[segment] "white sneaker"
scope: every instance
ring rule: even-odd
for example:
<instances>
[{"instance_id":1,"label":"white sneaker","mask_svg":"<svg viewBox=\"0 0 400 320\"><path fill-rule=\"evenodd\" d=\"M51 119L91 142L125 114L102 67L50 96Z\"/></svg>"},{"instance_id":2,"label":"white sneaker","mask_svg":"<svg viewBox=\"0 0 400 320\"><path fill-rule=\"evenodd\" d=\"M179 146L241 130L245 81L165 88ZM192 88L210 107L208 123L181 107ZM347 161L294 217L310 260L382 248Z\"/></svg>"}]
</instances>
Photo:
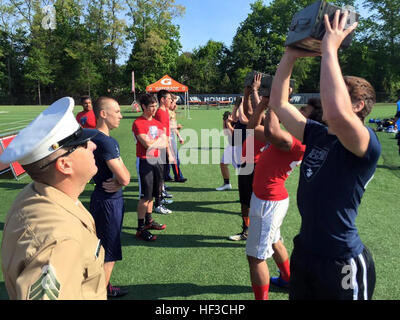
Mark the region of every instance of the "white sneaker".
<instances>
[{"instance_id":1,"label":"white sneaker","mask_svg":"<svg viewBox=\"0 0 400 320\"><path fill-rule=\"evenodd\" d=\"M157 213L162 214L169 214L173 212L169 209L168 209L162 205L161 205L157 207L153 210Z\"/></svg>"},{"instance_id":2,"label":"white sneaker","mask_svg":"<svg viewBox=\"0 0 400 320\"><path fill-rule=\"evenodd\" d=\"M231 236L227 237L232 241L236 241L247 240L248 235L247 231L242 231L241 233Z\"/></svg>"},{"instance_id":3,"label":"white sneaker","mask_svg":"<svg viewBox=\"0 0 400 320\"><path fill-rule=\"evenodd\" d=\"M217 191L221 191L228 190L232 189L232 188L231 184L225 184L220 187L216 188Z\"/></svg>"}]
</instances>

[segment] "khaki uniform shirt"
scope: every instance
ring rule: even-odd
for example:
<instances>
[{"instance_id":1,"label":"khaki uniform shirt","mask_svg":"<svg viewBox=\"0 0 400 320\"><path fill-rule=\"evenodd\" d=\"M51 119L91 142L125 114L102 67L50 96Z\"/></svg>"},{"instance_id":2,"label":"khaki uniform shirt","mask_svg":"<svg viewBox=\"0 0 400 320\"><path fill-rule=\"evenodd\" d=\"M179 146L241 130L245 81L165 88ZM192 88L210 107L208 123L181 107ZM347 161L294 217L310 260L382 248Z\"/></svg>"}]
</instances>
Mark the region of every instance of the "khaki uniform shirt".
<instances>
[{"instance_id":1,"label":"khaki uniform shirt","mask_svg":"<svg viewBox=\"0 0 400 320\"><path fill-rule=\"evenodd\" d=\"M77 203L64 193L48 185L35 182L25 187L18 196L8 214L5 223L1 250L2 258L2 269L7 290L10 299L106 299L106 287L104 271L104 251L96 234L94 221L91 215L79 201Z\"/></svg>"}]
</instances>

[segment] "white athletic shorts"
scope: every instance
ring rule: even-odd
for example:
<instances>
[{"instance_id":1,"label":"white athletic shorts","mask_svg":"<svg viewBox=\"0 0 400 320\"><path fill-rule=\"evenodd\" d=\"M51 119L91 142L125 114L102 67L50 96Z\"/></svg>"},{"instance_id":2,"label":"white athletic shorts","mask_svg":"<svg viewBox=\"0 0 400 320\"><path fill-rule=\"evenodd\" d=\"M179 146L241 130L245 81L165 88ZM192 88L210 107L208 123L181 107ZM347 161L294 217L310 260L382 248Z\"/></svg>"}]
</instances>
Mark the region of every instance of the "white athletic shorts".
<instances>
[{"instance_id":1,"label":"white athletic shorts","mask_svg":"<svg viewBox=\"0 0 400 320\"><path fill-rule=\"evenodd\" d=\"M235 146L227 145L224 151L221 161L221 163L226 164L232 164L235 168L239 168L240 166L241 161L242 147L240 146Z\"/></svg>"},{"instance_id":2,"label":"white athletic shorts","mask_svg":"<svg viewBox=\"0 0 400 320\"><path fill-rule=\"evenodd\" d=\"M249 216L250 222L246 244L246 255L262 260L264 260L271 257L274 253L272 245L280 240L281 237L280 232L280 228L288 210L289 202L289 198L279 201L268 201L257 198L253 192L251 199Z\"/></svg>"}]
</instances>

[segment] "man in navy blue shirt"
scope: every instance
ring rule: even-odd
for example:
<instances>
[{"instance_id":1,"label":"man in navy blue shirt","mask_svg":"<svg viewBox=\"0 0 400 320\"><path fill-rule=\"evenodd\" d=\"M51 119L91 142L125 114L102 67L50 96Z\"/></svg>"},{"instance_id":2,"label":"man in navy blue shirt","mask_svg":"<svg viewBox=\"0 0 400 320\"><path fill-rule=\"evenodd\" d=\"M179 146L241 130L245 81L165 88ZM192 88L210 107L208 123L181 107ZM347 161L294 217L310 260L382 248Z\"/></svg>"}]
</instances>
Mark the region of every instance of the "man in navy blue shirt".
<instances>
[{"instance_id":1,"label":"man in navy blue shirt","mask_svg":"<svg viewBox=\"0 0 400 320\"><path fill-rule=\"evenodd\" d=\"M99 131L94 142L97 146L96 151L94 154L98 172L93 178L96 185L91 197L90 206L90 211L95 221L97 234L105 250L105 259L104 268L106 277L107 291L108 297L117 297L128 293L124 288L113 287L110 282L111 274L116 261L122 260L122 255L120 235L122 227L124 212L124 203L122 187L128 185L130 181L130 174L123 161L120 155L119 144L114 138L110 136L110 131L118 127L122 118L118 102L111 98L107 97L99 97L94 104L94 111L97 121L96 129Z\"/></svg>"},{"instance_id":2,"label":"man in navy blue shirt","mask_svg":"<svg viewBox=\"0 0 400 320\"><path fill-rule=\"evenodd\" d=\"M302 218L300 232L294 239L294 247L291 258L290 299L371 299L375 285L375 272L374 263L371 255L360 239L355 220L364 191L374 174L380 153L380 144L374 132L363 123L375 103L375 92L372 86L364 79L356 77L343 77L338 59L338 50L343 39L356 28L356 23L344 31L345 22L348 16L347 11L339 21L340 11L336 11L332 24L325 14L326 32L321 44L322 52L320 84L323 118L327 126L308 120L293 106L289 103L287 95L291 73L297 58L318 55L288 47L278 67L272 86L269 104L289 132L306 145L306 149L300 171L300 178L297 196L298 207Z\"/></svg>"}]
</instances>

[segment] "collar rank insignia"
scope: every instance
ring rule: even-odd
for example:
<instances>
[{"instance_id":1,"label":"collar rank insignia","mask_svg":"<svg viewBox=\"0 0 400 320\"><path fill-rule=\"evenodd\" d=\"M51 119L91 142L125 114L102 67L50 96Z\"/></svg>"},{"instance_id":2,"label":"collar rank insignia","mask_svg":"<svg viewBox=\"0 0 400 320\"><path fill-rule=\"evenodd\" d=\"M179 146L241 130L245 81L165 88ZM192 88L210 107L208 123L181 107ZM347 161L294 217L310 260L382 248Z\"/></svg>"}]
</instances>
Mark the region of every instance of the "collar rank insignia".
<instances>
[{"instance_id":1,"label":"collar rank insignia","mask_svg":"<svg viewBox=\"0 0 400 320\"><path fill-rule=\"evenodd\" d=\"M39 278L36 282L32 284L29 290L29 300L40 300L42 299L57 300L59 295L60 288L60 284L57 279L54 268L50 265L46 265L42 268L42 272Z\"/></svg>"}]
</instances>

